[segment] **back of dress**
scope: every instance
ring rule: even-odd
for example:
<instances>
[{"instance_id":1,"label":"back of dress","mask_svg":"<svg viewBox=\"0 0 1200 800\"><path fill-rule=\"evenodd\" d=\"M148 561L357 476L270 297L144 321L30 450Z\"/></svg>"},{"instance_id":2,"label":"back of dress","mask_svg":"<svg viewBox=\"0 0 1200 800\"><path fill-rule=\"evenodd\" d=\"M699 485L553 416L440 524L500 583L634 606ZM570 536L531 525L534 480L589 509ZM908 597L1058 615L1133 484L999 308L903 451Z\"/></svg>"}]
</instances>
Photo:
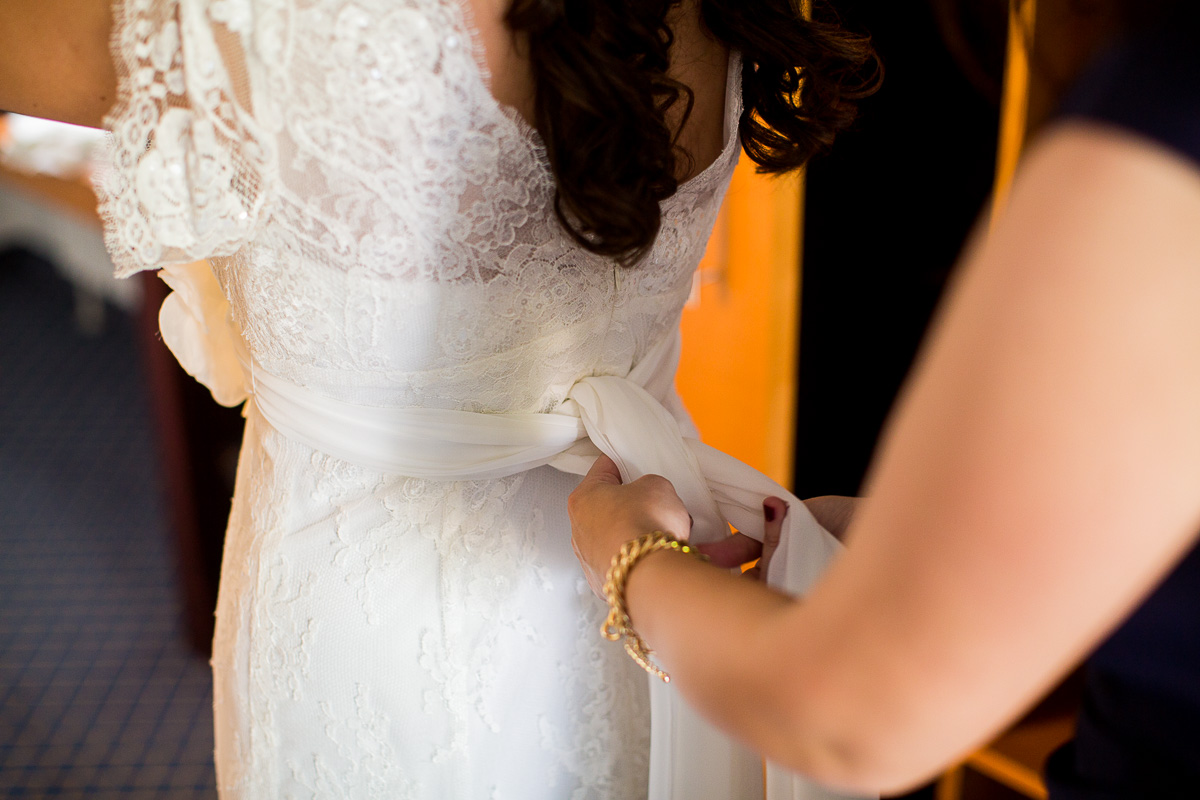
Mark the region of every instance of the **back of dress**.
<instances>
[{"instance_id":1,"label":"back of dress","mask_svg":"<svg viewBox=\"0 0 1200 800\"><path fill-rule=\"evenodd\" d=\"M737 153L732 131L740 108L727 108L726 147L720 159L667 203L662 234L645 263L629 271L582 249L563 230L552 211L554 185L537 135L515 112L496 103L489 90L481 52L456 1L273 2L230 0L208 3L129 0L120 34L128 78L114 121L119 169L108 184L109 240L123 272L214 255L217 274L251 352L263 369L321 392L370 405L417 405L495 411L543 411L555 406L580 374L624 374L652 343L673 329Z\"/></svg>"},{"instance_id":2,"label":"back of dress","mask_svg":"<svg viewBox=\"0 0 1200 800\"><path fill-rule=\"evenodd\" d=\"M364 407L447 409L505 414L554 411L581 377L627 374L674 332L737 154L739 65L731 58L721 157L664 204L663 229L644 263L627 270L582 249L563 231L553 212L554 183L536 132L492 98L475 34L457 0L127 0L117 11L115 42L122 92L111 119L113 165L100 186L110 249L122 273L177 264L166 275L177 292L164 307L164 333L186 365L231 403L270 378L312 396ZM579 479L545 467L487 480L427 480L353 463L278 432L251 402L226 547L214 655L218 776L223 797L633 798L646 795L647 719L644 678L617 647L603 647L596 633L604 611L589 593L571 553L564 499Z\"/></svg>"}]
</instances>

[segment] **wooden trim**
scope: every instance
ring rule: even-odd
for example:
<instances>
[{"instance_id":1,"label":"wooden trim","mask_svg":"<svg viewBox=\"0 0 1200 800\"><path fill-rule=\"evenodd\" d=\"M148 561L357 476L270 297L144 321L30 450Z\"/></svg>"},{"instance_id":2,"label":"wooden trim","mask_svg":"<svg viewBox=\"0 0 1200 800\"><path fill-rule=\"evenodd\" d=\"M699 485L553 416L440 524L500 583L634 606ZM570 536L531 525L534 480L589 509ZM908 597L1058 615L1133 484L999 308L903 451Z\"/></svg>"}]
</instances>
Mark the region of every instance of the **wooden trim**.
<instances>
[{"instance_id":1,"label":"wooden trim","mask_svg":"<svg viewBox=\"0 0 1200 800\"><path fill-rule=\"evenodd\" d=\"M1006 204L1021 153L1027 137L1030 89L1030 49L1032 45L1037 11L1037 0L1010 0L1007 49L1002 96L1001 117L991 220L993 226Z\"/></svg>"},{"instance_id":2,"label":"wooden trim","mask_svg":"<svg viewBox=\"0 0 1200 800\"><path fill-rule=\"evenodd\" d=\"M1034 800L1047 800L1048 795L1047 790L1039 774L1034 770L989 748L985 748L968 757L967 764L979 772Z\"/></svg>"},{"instance_id":3,"label":"wooden trim","mask_svg":"<svg viewBox=\"0 0 1200 800\"><path fill-rule=\"evenodd\" d=\"M961 764L947 770L938 780L935 787L935 800L962 800L964 768Z\"/></svg>"}]
</instances>

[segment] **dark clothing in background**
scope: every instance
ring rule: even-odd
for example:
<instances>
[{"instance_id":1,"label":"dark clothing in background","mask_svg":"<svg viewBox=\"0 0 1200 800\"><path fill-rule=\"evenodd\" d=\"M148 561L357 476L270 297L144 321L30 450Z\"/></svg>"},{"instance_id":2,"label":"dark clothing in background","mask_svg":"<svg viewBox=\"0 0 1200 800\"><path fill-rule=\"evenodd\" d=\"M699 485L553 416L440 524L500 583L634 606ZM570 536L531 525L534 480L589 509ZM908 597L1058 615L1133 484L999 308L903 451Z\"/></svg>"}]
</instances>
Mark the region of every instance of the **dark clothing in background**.
<instances>
[{"instance_id":1,"label":"dark clothing in background","mask_svg":"<svg viewBox=\"0 0 1200 800\"><path fill-rule=\"evenodd\" d=\"M1084 700L1075 740L1052 755L1046 769L1050 800L1114 800L1118 798L1200 798L1200 548L1198 544L1135 613L1094 653L1087 664ZM1065 102L1060 117L1083 118L1123 128L1151 139L1200 164L1200 13L1190 1L1151 29L1136 34L1104 54L1093 64Z\"/></svg>"}]
</instances>

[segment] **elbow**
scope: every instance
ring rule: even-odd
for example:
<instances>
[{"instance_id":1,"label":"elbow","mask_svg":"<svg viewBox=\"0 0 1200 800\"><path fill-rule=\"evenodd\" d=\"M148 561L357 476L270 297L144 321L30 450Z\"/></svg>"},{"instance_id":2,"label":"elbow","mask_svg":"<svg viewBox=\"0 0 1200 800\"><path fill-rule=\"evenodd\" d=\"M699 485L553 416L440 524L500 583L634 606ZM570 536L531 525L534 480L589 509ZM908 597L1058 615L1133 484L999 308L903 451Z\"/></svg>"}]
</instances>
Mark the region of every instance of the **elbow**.
<instances>
[{"instance_id":1,"label":"elbow","mask_svg":"<svg viewBox=\"0 0 1200 800\"><path fill-rule=\"evenodd\" d=\"M887 714L880 714L880 706L862 700L839 703L813 703L810 696L808 704L793 704L780 736L763 749L768 760L825 786L850 794L899 794L925 784L953 762L958 755L934 744L929 732L916 731L912 724L890 722Z\"/></svg>"},{"instance_id":2,"label":"elbow","mask_svg":"<svg viewBox=\"0 0 1200 800\"><path fill-rule=\"evenodd\" d=\"M762 670L739 685L746 689L741 730L769 761L820 784L850 794L897 794L922 785L963 755L966 746L981 733L974 716L960 708L947 708L931 682L897 659L883 659L872 649L860 644L864 636L847 634L847 626L816 620L800 632L835 630L831 635L795 635L793 629L770 629L763 636L764 645L754 651L755 663L779 665L776 669Z\"/></svg>"},{"instance_id":3,"label":"elbow","mask_svg":"<svg viewBox=\"0 0 1200 800\"><path fill-rule=\"evenodd\" d=\"M794 745L774 758L768 755L768 760L827 787L846 794L879 795L894 795L910 791L926 783L937 775L946 765L932 765L896 751L907 749L882 745L872 736L832 736L815 740L810 735L808 744L800 747Z\"/></svg>"}]
</instances>

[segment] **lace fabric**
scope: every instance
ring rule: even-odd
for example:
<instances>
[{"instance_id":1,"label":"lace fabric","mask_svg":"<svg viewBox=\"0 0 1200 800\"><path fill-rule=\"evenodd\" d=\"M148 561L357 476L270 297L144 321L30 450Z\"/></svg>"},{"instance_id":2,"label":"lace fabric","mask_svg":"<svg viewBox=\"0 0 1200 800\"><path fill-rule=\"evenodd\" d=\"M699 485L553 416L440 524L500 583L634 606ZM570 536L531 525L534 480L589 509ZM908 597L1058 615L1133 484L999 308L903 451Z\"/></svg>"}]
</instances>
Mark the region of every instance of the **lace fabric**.
<instances>
[{"instance_id":1,"label":"lace fabric","mask_svg":"<svg viewBox=\"0 0 1200 800\"><path fill-rule=\"evenodd\" d=\"M111 117L110 162L98 184L108 243L121 274L166 266L179 296L165 309L164 328L178 331L198 375L219 376L223 396L234 401L248 387L229 386L229 335L214 304L228 303L227 321L262 369L313 392L354 404L499 412L548 412L585 375L625 375L656 343L673 333L737 156L739 64L731 63L726 106L726 147L716 162L664 204L663 230L645 262L630 271L580 249L560 227L552 210L553 184L537 134L492 98L465 10L454 0L124 0L117 10L113 42L122 92ZM214 656L218 775L223 797L635 798L645 794L648 741L645 680L623 654L594 635L602 612L581 580L570 547L564 499L578 479L543 468L495 480L431 481L385 474L331 458L279 435L250 410L226 545Z\"/></svg>"},{"instance_id":2,"label":"lace fabric","mask_svg":"<svg viewBox=\"0 0 1200 800\"><path fill-rule=\"evenodd\" d=\"M261 215L274 160L270 140L247 108L246 58L236 42L250 30L250 3L222 0L210 3L131 0L114 6L113 50L120 88L119 97L105 124L110 131L108 159L95 181L107 238L119 276L203 257L232 253L252 236Z\"/></svg>"},{"instance_id":3,"label":"lace fabric","mask_svg":"<svg viewBox=\"0 0 1200 800\"><path fill-rule=\"evenodd\" d=\"M281 377L338 395L348 367L365 376L344 399L375 405L445 405L473 410L545 410L561 400L566 387L534 362L566 352L578 364L580 348L610 340L617 346L585 353L586 370L619 373L674 324L737 150L733 147L669 201L663 233L645 265L628 272L577 247L548 213L554 187L535 133L492 100L454 2L381 3L130 0L119 15L116 44L125 70L122 98L111 120L113 164L99 184L109 240L121 273L209 257L255 359Z\"/></svg>"}]
</instances>

